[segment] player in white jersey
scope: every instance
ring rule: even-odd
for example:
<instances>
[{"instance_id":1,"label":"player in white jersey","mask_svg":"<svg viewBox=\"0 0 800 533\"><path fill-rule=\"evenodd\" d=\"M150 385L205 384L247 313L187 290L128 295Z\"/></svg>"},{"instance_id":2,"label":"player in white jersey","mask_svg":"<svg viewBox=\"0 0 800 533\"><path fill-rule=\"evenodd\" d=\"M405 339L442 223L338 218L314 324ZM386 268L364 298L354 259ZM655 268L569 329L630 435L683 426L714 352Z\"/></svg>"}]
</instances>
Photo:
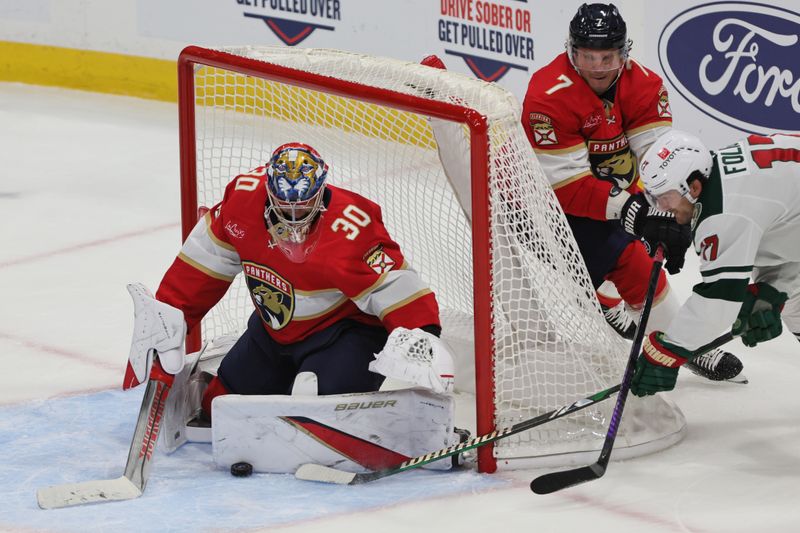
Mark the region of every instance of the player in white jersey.
<instances>
[{"instance_id":1,"label":"player in white jersey","mask_svg":"<svg viewBox=\"0 0 800 533\"><path fill-rule=\"evenodd\" d=\"M649 203L674 214L679 223L691 222L695 249L699 256L702 279L664 332L654 331L645 340L630 391L641 396L674 389L679 367L692 359L692 351L713 340L730 327L749 347L775 337L782 332L781 316L791 332L800 340L800 136L778 134L768 137L754 135L712 153L694 135L674 130L659 138L640 162L640 173Z\"/></svg>"}]
</instances>

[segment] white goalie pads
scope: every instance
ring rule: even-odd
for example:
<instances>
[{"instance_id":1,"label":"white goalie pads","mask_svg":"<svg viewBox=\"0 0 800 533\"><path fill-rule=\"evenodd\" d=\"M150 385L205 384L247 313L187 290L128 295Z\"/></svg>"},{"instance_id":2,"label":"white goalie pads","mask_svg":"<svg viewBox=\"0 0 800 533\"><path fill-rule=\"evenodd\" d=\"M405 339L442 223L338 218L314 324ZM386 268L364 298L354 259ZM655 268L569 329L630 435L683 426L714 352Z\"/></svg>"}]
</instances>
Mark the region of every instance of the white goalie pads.
<instances>
[{"instance_id":1,"label":"white goalie pads","mask_svg":"<svg viewBox=\"0 0 800 533\"><path fill-rule=\"evenodd\" d=\"M383 349L369 365L371 371L385 376L431 390L440 394L448 394L453 392L455 374L453 356L451 350L443 340L420 329L395 328L390 335Z\"/></svg>"},{"instance_id":2,"label":"white goalie pads","mask_svg":"<svg viewBox=\"0 0 800 533\"><path fill-rule=\"evenodd\" d=\"M162 423L161 446L167 453L171 453L187 442L210 442L210 429L189 427L186 424L200 413L202 396L207 387L209 378L216 375L220 363L238 338L234 336L222 336L208 343L199 351L186 355L184 368L177 373L165 405Z\"/></svg>"},{"instance_id":3,"label":"white goalie pads","mask_svg":"<svg viewBox=\"0 0 800 533\"><path fill-rule=\"evenodd\" d=\"M147 380L151 369L154 351L158 352L161 365L167 373L176 374L184 368L184 341L186 333L186 325L182 311L155 299L152 293L142 283L133 283L126 286L134 302L134 325L128 365L123 385L124 389L132 388Z\"/></svg>"},{"instance_id":4,"label":"white goalie pads","mask_svg":"<svg viewBox=\"0 0 800 533\"><path fill-rule=\"evenodd\" d=\"M452 398L421 389L321 396L258 396L226 395L215 398L212 403L213 422L212 439L214 461L221 468L227 469L234 463L242 461L250 463L257 472L294 473L301 464L313 463L355 472L361 472L398 465L406 460L457 443L453 429L454 402ZM451 461L437 461L428 466L434 469L449 469Z\"/></svg>"}]
</instances>

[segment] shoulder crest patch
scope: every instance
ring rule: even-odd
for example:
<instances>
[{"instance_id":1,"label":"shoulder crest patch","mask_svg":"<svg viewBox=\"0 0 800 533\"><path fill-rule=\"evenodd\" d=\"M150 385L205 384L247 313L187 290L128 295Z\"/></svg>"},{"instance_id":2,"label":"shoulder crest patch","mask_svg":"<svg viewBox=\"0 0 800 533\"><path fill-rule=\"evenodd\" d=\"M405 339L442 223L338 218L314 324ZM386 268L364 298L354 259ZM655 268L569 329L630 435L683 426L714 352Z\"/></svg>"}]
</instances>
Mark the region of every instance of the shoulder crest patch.
<instances>
[{"instance_id":1,"label":"shoulder crest patch","mask_svg":"<svg viewBox=\"0 0 800 533\"><path fill-rule=\"evenodd\" d=\"M662 87L659 93L658 109L658 113L659 117L664 118L671 118L672 116L667 90L662 86Z\"/></svg>"},{"instance_id":2,"label":"shoulder crest patch","mask_svg":"<svg viewBox=\"0 0 800 533\"><path fill-rule=\"evenodd\" d=\"M552 119L547 115L540 113L531 112L529 115L529 126L535 142L538 145L549 145L558 144L558 142L555 131L552 124Z\"/></svg>"},{"instance_id":3,"label":"shoulder crest patch","mask_svg":"<svg viewBox=\"0 0 800 533\"><path fill-rule=\"evenodd\" d=\"M378 245L365 255L365 261L370 268L378 274L382 274L393 269L396 264L396 262L387 254L382 245Z\"/></svg>"}]
</instances>

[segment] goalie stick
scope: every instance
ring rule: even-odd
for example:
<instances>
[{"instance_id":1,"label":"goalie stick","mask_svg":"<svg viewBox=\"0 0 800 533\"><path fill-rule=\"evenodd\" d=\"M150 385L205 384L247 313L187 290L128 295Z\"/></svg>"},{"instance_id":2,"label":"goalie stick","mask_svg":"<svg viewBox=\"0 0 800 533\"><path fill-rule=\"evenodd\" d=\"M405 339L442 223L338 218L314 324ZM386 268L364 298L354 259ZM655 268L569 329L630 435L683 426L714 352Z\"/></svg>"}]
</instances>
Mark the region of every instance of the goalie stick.
<instances>
[{"instance_id":1,"label":"goalie stick","mask_svg":"<svg viewBox=\"0 0 800 533\"><path fill-rule=\"evenodd\" d=\"M134 499L142 495L148 479L152 458L157 442L165 405L174 377L164 372L161 368L156 356L153 363L153 369L146 387L130 448L124 473L121 477L115 479L97 480L45 487L37 491L37 502L41 509L53 509L93 503Z\"/></svg>"}]
</instances>

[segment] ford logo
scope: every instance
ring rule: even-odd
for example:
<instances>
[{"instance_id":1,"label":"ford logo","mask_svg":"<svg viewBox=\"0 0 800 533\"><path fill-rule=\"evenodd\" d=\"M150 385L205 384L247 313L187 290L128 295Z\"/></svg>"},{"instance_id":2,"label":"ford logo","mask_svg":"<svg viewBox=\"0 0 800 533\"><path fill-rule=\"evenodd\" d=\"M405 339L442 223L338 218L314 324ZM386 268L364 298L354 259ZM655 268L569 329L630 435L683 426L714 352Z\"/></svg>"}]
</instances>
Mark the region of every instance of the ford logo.
<instances>
[{"instance_id":1,"label":"ford logo","mask_svg":"<svg viewBox=\"0 0 800 533\"><path fill-rule=\"evenodd\" d=\"M667 23L659 38L658 51L660 64L666 77L679 93L702 112L727 125L751 133L800 132L800 14L785 9L747 2L720 2L698 6L682 12Z\"/></svg>"}]
</instances>

